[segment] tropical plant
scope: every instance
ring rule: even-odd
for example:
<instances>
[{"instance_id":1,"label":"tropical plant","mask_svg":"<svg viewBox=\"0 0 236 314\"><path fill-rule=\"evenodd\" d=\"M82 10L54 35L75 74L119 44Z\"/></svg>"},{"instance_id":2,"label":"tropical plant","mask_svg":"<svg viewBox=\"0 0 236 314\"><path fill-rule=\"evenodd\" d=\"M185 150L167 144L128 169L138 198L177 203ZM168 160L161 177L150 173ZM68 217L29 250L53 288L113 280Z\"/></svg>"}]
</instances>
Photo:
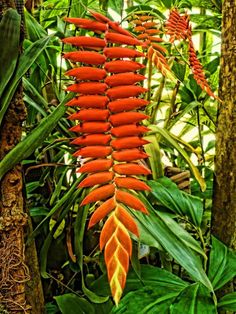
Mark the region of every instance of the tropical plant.
<instances>
[{"instance_id":1,"label":"tropical plant","mask_svg":"<svg viewBox=\"0 0 236 314\"><path fill-rule=\"evenodd\" d=\"M2 81L0 85L4 90L2 119L19 80L23 77L24 99L28 109L27 121L24 125L24 139L0 161L0 175L1 179L15 165L23 161L28 205L34 225L34 232L29 236L28 243L35 238L40 255L40 266L48 313L161 313L215 313L226 310L235 311L235 292L218 297L218 291L235 276L235 253L210 234L210 227L214 137L215 127L219 56L219 52L212 52L217 37L220 33L220 5L208 3L204 8L201 1L164 1L160 3L129 3L125 15L123 4L100 2L107 15L101 15L98 3L92 2L88 13L86 1L54 1L41 2L33 14L25 13L28 38L24 42L23 61L16 62L16 70L11 78L7 77L12 83ZM182 173L172 176L172 180L163 175L168 173L162 161L178 169L191 171L191 195L181 190L184 186L190 188L188 177L183 186L179 183L183 178ZM113 20L116 13L124 20L125 28ZM184 8L192 6L195 13L187 14ZM195 49L197 35L200 39L199 49ZM100 251L104 249L105 259ZM80 134L76 138L73 132ZM112 303L111 294L116 304Z\"/></svg>"}]
</instances>

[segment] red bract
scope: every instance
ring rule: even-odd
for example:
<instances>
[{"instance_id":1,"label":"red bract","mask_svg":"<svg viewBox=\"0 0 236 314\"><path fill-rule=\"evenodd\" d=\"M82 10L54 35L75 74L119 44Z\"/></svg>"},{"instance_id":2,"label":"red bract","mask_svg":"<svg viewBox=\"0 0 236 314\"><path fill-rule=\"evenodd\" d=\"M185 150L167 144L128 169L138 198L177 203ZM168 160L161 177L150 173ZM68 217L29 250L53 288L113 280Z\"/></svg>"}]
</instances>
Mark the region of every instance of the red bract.
<instances>
[{"instance_id":1,"label":"red bract","mask_svg":"<svg viewBox=\"0 0 236 314\"><path fill-rule=\"evenodd\" d=\"M132 177L134 175L150 175L150 170L140 164L140 160L148 157L142 146L149 143L141 136L150 129L138 124L149 117L138 110L146 106L150 102L137 97L148 90L135 84L144 80L144 76L134 72L143 68L142 64L131 60L135 58L145 57L143 53L132 48L115 46L118 44L132 46L143 44L122 28L118 23L110 21L107 17L95 12L91 12L96 21L78 18L69 18L65 20L77 26L98 32L105 32L101 38L87 37L83 36L66 38L62 41L79 47L99 48L100 53L93 51L82 50L66 53L63 57L73 62L79 62L83 64L66 72L66 74L76 78L77 82L66 89L80 94L66 104L70 110L69 120L78 120L79 124L74 126L69 130L79 133L78 137L73 140L71 144L80 146L73 156L82 159L82 165L76 172L84 173L85 177L77 188L93 188L82 201L81 206L95 202L95 210L89 221L89 228L108 216L100 234L100 250L104 249L108 278L115 303L119 302L125 285L132 249L132 244L129 231L139 238L138 228L134 219L120 203L147 214L145 206L136 196L120 189L146 191L150 189L144 182ZM78 106L78 111L71 114L71 110ZM119 59L106 62L106 58L111 59ZM122 58L130 58L123 61ZM83 66L88 64L93 66Z\"/></svg>"}]
</instances>

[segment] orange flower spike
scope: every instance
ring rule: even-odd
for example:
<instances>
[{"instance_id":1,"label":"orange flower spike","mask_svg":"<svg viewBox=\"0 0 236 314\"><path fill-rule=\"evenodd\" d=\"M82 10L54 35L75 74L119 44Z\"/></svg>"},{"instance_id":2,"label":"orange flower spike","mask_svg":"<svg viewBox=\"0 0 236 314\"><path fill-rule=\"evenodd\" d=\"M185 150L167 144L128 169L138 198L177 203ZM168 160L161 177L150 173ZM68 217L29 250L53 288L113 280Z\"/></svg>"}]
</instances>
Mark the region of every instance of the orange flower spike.
<instances>
[{"instance_id":1,"label":"orange flower spike","mask_svg":"<svg viewBox=\"0 0 236 314\"><path fill-rule=\"evenodd\" d=\"M115 152L112 153L112 158L116 160L121 162L122 161L132 161L136 160L143 159L147 158L149 156L147 154L143 152L138 149L134 148L135 149L126 149L121 151Z\"/></svg>"},{"instance_id":2,"label":"orange flower spike","mask_svg":"<svg viewBox=\"0 0 236 314\"><path fill-rule=\"evenodd\" d=\"M147 92L148 89L144 88L140 86L130 85L125 85L123 86L119 86L113 87L107 90L107 96L111 99L116 99L130 97L135 97L143 93Z\"/></svg>"},{"instance_id":3,"label":"orange flower spike","mask_svg":"<svg viewBox=\"0 0 236 314\"><path fill-rule=\"evenodd\" d=\"M113 161L110 159L98 159L96 160L90 161L86 163L77 170L77 172L84 173L91 173L96 172L105 171L109 170L112 166L113 165Z\"/></svg>"},{"instance_id":4,"label":"orange flower spike","mask_svg":"<svg viewBox=\"0 0 236 314\"><path fill-rule=\"evenodd\" d=\"M107 72L116 73L130 72L134 71L139 70L145 67L145 66L139 63L133 61L129 61L117 60L116 61L112 61L108 62L105 63L105 70L106 68Z\"/></svg>"},{"instance_id":5,"label":"orange flower spike","mask_svg":"<svg viewBox=\"0 0 236 314\"><path fill-rule=\"evenodd\" d=\"M110 128L110 123L106 122L84 122L69 129L69 131L84 133L102 133L107 132Z\"/></svg>"},{"instance_id":6,"label":"orange flower spike","mask_svg":"<svg viewBox=\"0 0 236 314\"><path fill-rule=\"evenodd\" d=\"M111 139L111 135L109 134L89 134L91 135L82 136L77 138L73 140L70 144L76 145L87 146L100 145L104 146L108 144Z\"/></svg>"},{"instance_id":7,"label":"orange flower spike","mask_svg":"<svg viewBox=\"0 0 236 314\"><path fill-rule=\"evenodd\" d=\"M88 19L82 18L64 18L64 21L74 24L78 27L90 30L97 31L106 31L106 25L102 23Z\"/></svg>"},{"instance_id":8,"label":"orange flower spike","mask_svg":"<svg viewBox=\"0 0 236 314\"><path fill-rule=\"evenodd\" d=\"M116 205L117 205L114 199L114 196L106 201L95 210L91 217L89 221L88 229L90 229L92 227L107 216L111 211L115 209Z\"/></svg>"},{"instance_id":9,"label":"orange flower spike","mask_svg":"<svg viewBox=\"0 0 236 314\"><path fill-rule=\"evenodd\" d=\"M79 98L74 98L67 103L66 106L77 106L81 108L97 108L102 109L106 108L106 104L107 104L109 100L107 96L95 95L88 95L84 96L80 96Z\"/></svg>"},{"instance_id":10,"label":"orange flower spike","mask_svg":"<svg viewBox=\"0 0 236 314\"><path fill-rule=\"evenodd\" d=\"M100 65L104 64L106 59L105 56L102 55L97 52L91 51L72 51L74 52L69 52L64 54L63 57L64 58L69 60L73 62L80 62L93 65Z\"/></svg>"},{"instance_id":11,"label":"orange flower spike","mask_svg":"<svg viewBox=\"0 0 236 314\"><path fill-rule=\"evenodd\" d=\"M138 82L143 81L145 78L145 76L138 74L136 74L132 72L127 72L129 73L125 73L115 74L111 76L109 76L105 79L105 83L111 87L122 85L129 85L134 84ZM109 103L108 107L110 105ZM129 110L128 108L127 110Z\"/></svg>"},{"instance_id":12,"label":"orange flower spike","mask_svg":"<svg viewBox=\"0 0 236 314\"><path fill-rule=\"evenodd\" d=\"M119 205L118 205L116 209L116 216L119 221L132 233L138 238L139 238L139 231L136 223L134 219L124 208Z\"/></svg>"},{"instance_id":13,"label":"orange flower spike","mask_svg":"<svg viewBox=\"0 0 236 314\"><path fill-rule=\"evenodd\" d=\"M149 191L151 190L149 186L143 182L139 180L134 178L124 177L116 177L114 181L117 186L121 188L131 189L136 190L145 190Z\"/></svg>"},{"instance_id":14,"label":"orange flower spike","mask_svg":"<svg viewBox=\"0 0 236 314\"><path fill-rule=\"evenodd\" d=\"M139 122L145 119L149 118L149 116L139 112L121 112L123 113L119 113L111 115L109 119L113 126L118 126L126 124L135 123Z\"/></svg>"},{"instance_id":15,"label":"orange flower spike","mask_svg":"<svg viewBox=\"0 0 236 314\"><path fill-rule=\"evenodd\" d=\"M106 157L111 154L112 150L110 146L88 146L80 149L73 154L74 157L78 157L79 156L83 157L100 158Z\"/></svg>"},{"instance_id":16,"label":"orange flower spike","mask_svg":"<svg viewBox=\"0 0 236 314\"><path fill-rule=\"evenodd\" d=\"M79 188L86 187L91 187L100 184L108 183L109 182L113 179L115 173L107 171L109 172L101 172L90 175L83 180L78 186Z\"/></svg>"},{"instance_id":17,"label":"orange flower spike","mask_svg":"<svg viewBox=\"0 0 236 314\"><path fill-rule=\"evenodd\" d=\"M118 113L124 111L128 111L141 108L146 106L149 102L147 100L139 98L122 98L124 99L120 99L109 102L108 107L112 113ZM114 74L112 77L115 76Z\"/></svg>"},{"instance_id":18,"label":"orange flower spike","mask_svg":"<svg viewBox=\"0 0 236 314\"><path fill-rule=\"evenodd\" d=\"M121 47L108 47L110 48L105 48L103 51L104 55L108 58L131 58L142 57L146 56L143 53L133 49Z\"/></svg>"},{"instance_id":19,"label":"orange flower spike","mask_svg":"<svg viewBox=\"0 0 236 314\"><path fill-rule=\"evenodd\" d=\"M105 38L108 42L112 43L123 44L135 46L135 45L142 46L142 43L138 40L137 39L126 35L115 33L108 32L105 34Z\"/></svg>"},{"instance_id":20,"label":"orange flower spike","mask_svg":"<svg viewBox=\"0 0 236 314\"><path fill-rule=\"evenodd\" d=\"M148 212L145 206L138 198L127 192L121 191L122 190L117 190L116 193L116 199L117 201L122 203L128 206L129 207L142 212L146 214L148 214Z\"/></svg>"},{"instance_id":21,"label":"orange flower spike","mask_svg":"<svg viewBox=\"0 0 236 314\"><path fill-rule=\"evenodd\" d=\"M114 184L109 184L98 188L89 193L80 204L81 206L85 205L106 199L114 195L115 191L115 187Z\"/></svg>"},{"instance_id":22,"label":"orange flower spike","mask_svg":"<svg viewBox=\"0 0 236 314\"><path fill-rule=\"evenodd\" d=\"M75 46L84 47L97 47L102 48L106 46L106 43L104 39L102 39L94 37L83 36L79 36L77 37L68 37L61 40L63 43L70 44Z\"/></svg>"},{"instance_id":23,"label":"orange flower spike","mask_svg":"<svg viewBox=\"0 0 236 314\"><path fill-rule=\"evenodd\" d=\"M128 125L118 126L120 127L115 127L111 129L111 134L116 137L121 138L119 137L133 136L138 135L142 135L142 134L147 132L151 130L146 127L141 125L131 124L126 124Z\"/></svg>"},{"instance_id":24,"label":"orange flower spike","mask_svg":"<svg viewBox=\"0 0 236 314\"><path fill-rule=\"evenodd\" d=\"M146 140L136 136L132 136L130 137L125 137L117 139L111 141L111 145L114 149L118 150L123 149L135 148L140 147L144 145L149 143L150 142Z\"/></svg>"},{"instance_id":25,"label":"orange flower spike","mask_svg":"<svg viewBox=\"0 0 236 314\"><path fill-rule=\"evenodd\" d=\"M104 83L96 82L80 82L82 83L75 84L68 86L66 90L71 92L85 94L103 94L106 90L108 86Z\"/></svg>"},{"instance_id":26,"label":"orange flower spike","mask_svg":"<svg viewBox=\"0 0 236 314\"><path fill-rule=\"evenodd\" d=\"M92 67L86 67L86 66L84 67L74 68L64 73L64 75L66 75L74 77L77 79L82 80L103 80L106 76L106 71L103 69L96 68Z\"/></svg>"},{"instance_id":27,"label":"orange flower spike","mask_svg":"<svg viewBox=\"0 0 236 314\"><path fill-rule=\"evenodd\" d=\"M82 110L69 116L68 119L72 120L91 121L106 121L109 115L109 111L106 109L86 109Z\"/></svg>"},{"instance_id":28,"label":"orange flower spike","mask_svg":"<svg viewBox=\"0 0 236 314\"><path fill-rule=\"evenodd\" d=\"M117 173L123 175L146 175L151 174L151 171L147 168L141 165L139 165L136 163L126 163L124 164L117 164L113 166L113 170Z\"/></svg>"}]
</instances>

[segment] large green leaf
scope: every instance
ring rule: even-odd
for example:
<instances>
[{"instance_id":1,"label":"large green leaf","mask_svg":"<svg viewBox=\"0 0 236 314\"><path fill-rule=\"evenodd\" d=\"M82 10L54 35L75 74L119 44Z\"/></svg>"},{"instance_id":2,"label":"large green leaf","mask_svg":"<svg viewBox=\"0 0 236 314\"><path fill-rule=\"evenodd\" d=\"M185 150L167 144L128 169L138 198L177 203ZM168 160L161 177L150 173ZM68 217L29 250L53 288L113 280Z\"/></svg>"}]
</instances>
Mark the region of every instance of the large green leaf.
<instances>
[{"instance_id":1,"label":"large green leaf","mask_svg":"<svg viewBox=\"0 0 236 314\"><path fill-rule=\"evenodd\" d=\"M219 301L218 304L218 308L221 310L234 311L235 313L236 309L236 292L232 292L232 293L227 294L222 297Z\"/></svg>"},{"instance_id":2,"label":"large green leaf","mask_svg":"<svg viewBox=\"0 0 236 314\"><path fill-rule=\"evenodd\" d=\"M188 216L191 220L196 226L200 226L202 219L203 212L203 208L202 201L198 198L179 190L175 183L172 182L169 178L165 177L161 177L155 181L148 181L148 184L152 189L151 193L159 203L163 205L167 208L171 210L175 213L182 216Z\"/></svg>"},{"instance_id":3,"label":"large green leaf","mask_svg":"<svg viewBox=\"0 0 236 314\"><path fill-rule=\"evenodd\" d=\"M125 289L124 293L142 288L144 286L148 286L154 288L155 290L168 292L169 291L177 292L183 289L189 285L180 278L173 274L163 269L149 265L141 265L140 270L140 277L138 277L136 273L133 269L129 271L127 278ZM101 295L110 295L110 289L107 278L107 273L93 282L91 286L92 290Z\"/></svg>"},{"instance_id":4,"label":"large green leaf","mask_svg":"<svg viewBox=\"0 0 236 314\"><path fill-rule=\"evenodd\" d=\"M24 75L32 65L47 45L51 37L49 36L38 40L28 47L20 57L18 63L15 73L11 80L9 82L9 87L4 93L2 99L2 101L0 113L0 125L1 125L3 117L17 88L20 81Z\"/></svg>"},{"instance_id":5,"label":"large green leaf","mask_svg":"<svg viewBox=\"0 0 236 314\"><path fill-rule=\"evenodd\" d=\"M62 314L94 314L95 312L93 305L90 303L85 299L74 294L63 294L65 295L61 295L54 297L60 310Z\"/></svg>"},{"instance_id":6,"label":"large green leaf","mask_svg":"<svg viewBox=\"0 0 236 314\"><path fill-rule=\"evenodd\" d=\"M1 21L0 26L0 39L1 47L0 70L0 98L7 84L11 78L15 69L18 57L19 51L20 32L20 28L21 18L17 11L13 9L8 9L4 15ZM1 109L1 103L0 106Z\"/></svg>"},{"instance_id":7,"label":"large green leaf","mask_svg":"<svg viewBox=\"0 0 236 314\"><path fill-rule=\"evenodd\" d=\"M194 279L200 282L208 288L208 289L213 290L212 286L205 272L204 272L200 258L192 251L190 247L172 227L170 223L171 218L167 219L163 213L159 212L153 208L149 202L140 194L139 196L142 201L146 204L149 214L150 215L145 215L137 211L132 211L132 213L135 217L138 223L142 228L147 230L153 238L155 238L165 249L192 277Z\"/></svg>"},{"instance_id":8,"label":"large green leaf","mask_svg":"<svg viewBox=\"0 0 236 314\"><path fill-rule=\"evenodd\" d=\"M114 307L111 313L118 314L124 314L122 313L132 314L136 313L143 314L156 314L154 313L169 314L169 308L174 299L178 296L179 292L174 292L159 290L147 286L134 292L129 293L122 298L118 306L119 307Z\"/></svg>"},{"instance_id":9,"label":"large green leaf","mask_svg":"<svg viewBox=\"0 0 236 314\"><path fill-rule=\"evenodd\" d=\"M148 127L153 131L150 133L157 133L161 135L165 141L178 151L181 156L182 156L189 166L193 174L201 187L201 188L203 192L206 188L206 184L199 171L195 165L192 162L190 158L186 152L171 135L171 133L170 133L166 130L154 125L149 125Z\"/></svg>"},{"instance_id":10,"label":"large green leaf","mask_svg":"<svg viewBox=\"0 0 236 314\"><path fill-rule=\"evenodd\" d=\"M216 238L212 236L212 246L210 254L209 267L208 276L211 281L213 286L215 290L219 289L232 279L236 274L236 253L229 249L221 242Z\"/></svg>"},{"instance_id":11,"label":"large green leaf","mask_svg":"<svg viewBox=\"0 0 236 314\"><path fill-rule=\"evenodd\" d=\"M4 174L17 164L28 157L34 152L36 148L38 148L47 137L54 128L61 117L65 114L66 108L65 103L69 101L73 96L72 94L68 94L62 102L49 116L44 118L36 128L21 142L14 147L3 159L0 163L0 180Z\"/></svg>"},{"instance_id":12,"label":"large green leaf","mask_svg":"<svg viewBox=\"0 0 236 314\"><path fill-rule=\"evenodd\" d=\"M175 300L173 304L170 307L170 314L184 314L182 313L191 314L217 314L216 307L212 298L210 294L210 291L198 283L195 283L185 288L179 295Z\"/></svg>"}]
</instances>

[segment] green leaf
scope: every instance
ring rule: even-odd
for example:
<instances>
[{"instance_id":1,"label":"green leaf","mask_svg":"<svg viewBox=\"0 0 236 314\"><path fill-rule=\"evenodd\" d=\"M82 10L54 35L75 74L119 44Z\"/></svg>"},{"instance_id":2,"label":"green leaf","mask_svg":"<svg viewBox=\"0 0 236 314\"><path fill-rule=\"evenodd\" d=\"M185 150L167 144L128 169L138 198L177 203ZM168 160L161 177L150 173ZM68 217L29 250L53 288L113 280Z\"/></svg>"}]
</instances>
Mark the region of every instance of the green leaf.
<instances>
[{"instance_id":1,"label":"green leaf","mask_svg":"<svg viewBox=\"0 0 236 314\"><path fill-rule=\"evenodd\" d=\"M159 313L164 314L168 314L169 307L179 293L179 292L166 292L162 290L157 290L150 287L146 287L129 293L122 298L118 306L119 307L114 307L111 313L118 314L127 313L152 314Z\"/></svg>"},{"instance_id":2,"label":"green leaf","mask_svg":"<svg viewBox=\"0 0 236 314\"><path fill-rule=\"evenodd\" d=\"M173 274L163 269L149 265L141 265L140 278L137 274L132 268L128 274L124 294L141 288L144 286L149 286L153 288L158 291L167 291L165 292L171 291L178 292L188 286L188 284L180 278ZM107 278L107 273L94 281L91 285L91 289L97 293L101 295L110 295L110 290Z\"/></svg>"},{"instance_id":3,"label":"green leaf","mask_svg":"<svg viewBox=\"0 0 236 314\"><path fill-rule=\"evenodd\" d=\"M168 131L157 126L151 125L147 126L152 130L152 133L158 133L163 137L165 141L178 151L181 156L182 156L189 166L193 174L201 187L202 191L205 191L206 187L206 184L199 171L195 165L192 162L190 158L186 152L177 142L171 135Z\"/></svg>"},{"instance_id":4,"label":"green leaf","mask_svg":"<svg viewBox=\"0 0 236 314\"><path fill-rule=\"evenodd\" d=\"M152 189L151 193L159 203L163 205L167 208L171 210L175 213L181 216L188 216L196 226L200 226L202 219L203 212L203 208L202 201L198 198L179 190L176 184L166 177L162 177L154 181L148 181L148 184Z\"/></svg>"},{"instance_id":5,"label":"green leaf","mask_svg":"<svg viewBox=\"0 0 236 314\"><path fill-rule=\"evenodd\" d=\"M65 294L58 296L54 297L60 310L62 314L95 314L95 312L94 308L91 303L90 303L85 299L74 294Z\"/></svg>"},{"instance_id":6,"label":"green leaf","mask_svg":"<svg viewBox=\"0 0 236 314\"><path fill-rule=\"evenodd\" d=\"M186 70L186 64L184 63L182 63L174 61L174 62L171 69L172 69L172 70L178 79L182 82L184 81Z\"/></svg>"},{"instance_id":7,"label":"green leaf","mask_svg":"<svg viewBox=\"0 0 236 314\"><path fill-rule=\"evenodd\" d=\"M17 88L19 83L23 76L28 70L32 65L47 45L51 37L49 36L38 40L35 42L29 47L28 47L20 57L18 63L15 74L12 78L9 83L9 87L4 93L2 99L2 106L0 112L0 125L1 125L3 117Z\"/></svg>"},{"instance_id":8,"label":"green leaf","mask_svg":"<svg viewBox=\"0 0 236 314\"><path fill-rule=\"evenodd\" d=\"M235 311L236 311L236 292L235 292L224 295L224 296L220 299L218 303L218 307L220 310Z\"/></svg>"},{"instance_id":9,"label":"green leaf","mask_svg":"<svg viewBox=\"0 0 236 314\"><path fill-rule=\"evenodd\" d=\"M0 163L0 180L6 172L13 168L17 164L23 160L28 158L35 150L35 149L39 147L51 132L54 128L61 117L65 114L66 108L65 103L69 101L73 96L72 94L68 94L62 102L49 116L44 118L36 128L21 142L14 147L3 159Z\"/></svg>"},{"instance_id":10,"label":"green leaf","mask_svg":"<svg viewBox=\"0 0 236 314\"><path fill-rule=\"evenodd\" d=\"M191 250L189 246L172 228L169 221L173 221L171 218L167 219L165 214L161 213L154 209L148 201L140 193L139 195L140 199L146 204L149 214L150 215L145 215L141 213L136 211L132 211L133 217L134 215L138 223L142 228L147 230L153 238L157 240L176 261L192 276L192 278L200 282L208 288L208 289L213 290L212 286L208 278L203 269L201 261L199 257Z\"/></svg>"},{"instance_id":11,"label":"green leaf","mask_svg":"<svg viewBox=\"0 0 236 314\"><path fill-rule=\"evenodd\" d=\"M20 31L21 16L17 12L16 10L12 9L8 9L5 14L4 14L0 24L0 39L1 47L0 70L0 98L7 84L11 78L14 72L18 58L19 51Z\"/></svg>"},{"instance_id":12,"label":"green leaf","mask_svg":"<svg viewBox=\"0 0 236 314\"><path fill-rule=\"evenodd\" d=\"M144 138L150 142L150 144L145 145L145 151L149 156L149 160L151 168L152 173L152 177L155 179L160 178L158 177L163 176L163 166L161 160L161 154L159 144L155 136L151 135L147 136L144 136L146 137Z\"/></svg>"},{"instance_id":13,"label":"green leaf","mask_svg":"<svg viewBox=\"0 0 236 314\"><path fill-rule=\"evenodd\" d=\"M212 298L210 294L210 291L198 283L195 283L185 288L179 295L171 306L170 309L170 314L184 314L182 313L191 314L217 314L216 307Z\"/></svg>"},{"instance_id":14,"label":"green leaf","mask_svg":"<svg viewBox=\"0 0 236 314\"><path fill-rule=\"evenodd\" d=\"M85 294L89 299L91 301L95 303L103 303L107 301L109 297L101 297L96 294L85 286L83 270L83 249L84 233L86 224L86 220L88 215L89 205L79 207L74 228L74 232L75 236L74 240L75 254L77 259L77 263L79 266L81 271L82 279L81 277L82 283L82 289Z\"/></svg>"},{"instance_id":15,"label":"green leaf","mask_svg":"<svg viewBox=\"0 0 236 314\"><path fill-rule=\"evenodd\" d=\"M209 267L208 276L211 281L214 288L214 290L216 290L220 288L236 276L236 253L231 250L228 248L221 242L216 238L212 236L212 247L210 252Z\"/></svg>"}]
</instances>

